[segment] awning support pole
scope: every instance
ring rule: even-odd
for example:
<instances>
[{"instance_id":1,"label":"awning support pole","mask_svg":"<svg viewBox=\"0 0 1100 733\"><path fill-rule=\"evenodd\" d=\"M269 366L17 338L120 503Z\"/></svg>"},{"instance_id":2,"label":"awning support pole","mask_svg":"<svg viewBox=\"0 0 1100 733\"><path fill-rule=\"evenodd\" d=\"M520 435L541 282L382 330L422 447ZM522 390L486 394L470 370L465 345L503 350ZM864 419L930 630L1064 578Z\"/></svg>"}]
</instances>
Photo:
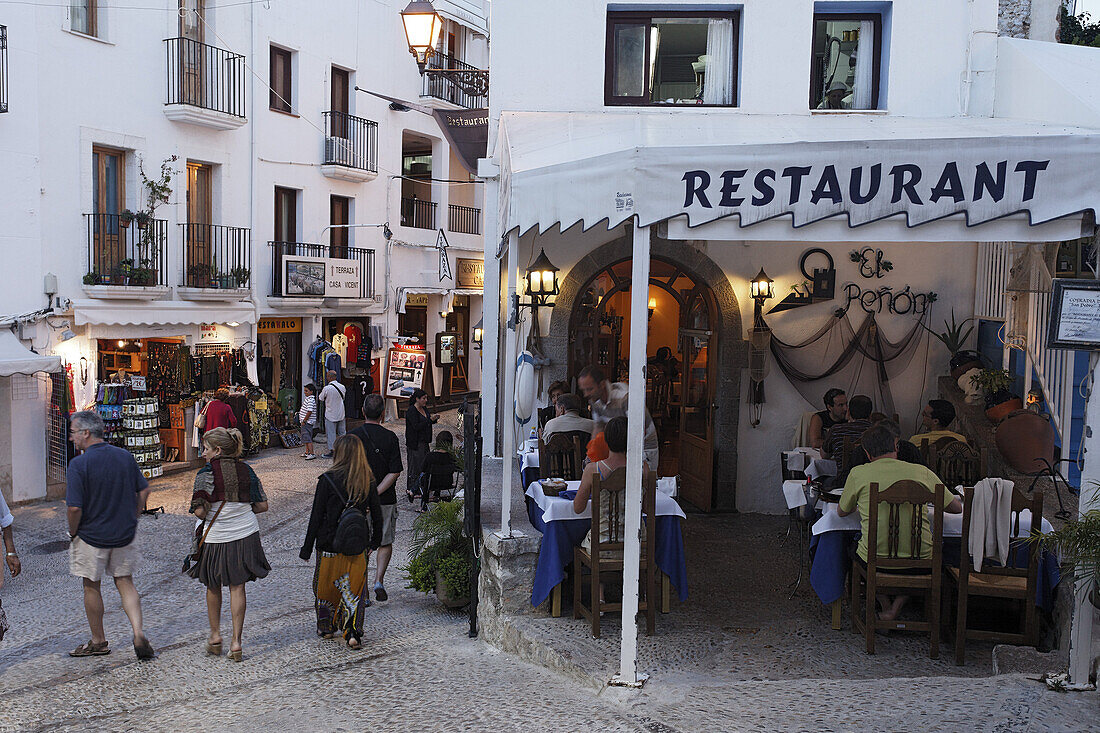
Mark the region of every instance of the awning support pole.
<instances>
[{"instance_id":1,"label":"awning support pole","mask_svg":"<svg viewBox=\"0 0 1100 733\"><path fill-rule=\"evenodd\" d=\"M514 404L518 330L517 313L513 313L518 280L518 233L514 231L508 235L507 268L507 293L505 311L507 321L506 336L506 358L504 363L505 377L504 403L502 407L503 445L502 510L500 534L511 537L512 533L510 512L511 506L512 486L515 469L516 447L515 443L516 425Z\"/></svg>"},{"instance_id":2,"label":"awning support pole","mask_svg":"<svg viewBox=\"0 0 1100 733\"><path fill-rule=\"evenodd\" d=\"M630 329L627 462L622 613L622 631L619 682L633 686L639 681L637 671L637 615L639 604L640 537L642 500L642 464L644 460L645 407L648 307L648 287L650 268L650 227L635 226L633 232L633 253L630 310ZM647 599L650 604L655 599Z\"/></svg>"},{"instance_id":3,"label":"awning support pole","mask_svg":"<svg viewBox=\"0 0 1100 733\"><path fill-rule=\"evenodd\" d=\"M1091 509L1100 509L1100 491L1096 484L1100 479L1100 395L1097 391L1100 377L1100 360L1094 360L1092 367L1092 390L1087 399L1085 419L1084 452L1084 469L1081 476L1078 518L1082 517ZM1089 581L1087 575L1077 574L1074 585L1074 607L1071 623L1069 646L1069 674L1071 683L1088 684L1092 652L1092 632L1095 611L1088 597Z\"/></svg>"}]
</instances>

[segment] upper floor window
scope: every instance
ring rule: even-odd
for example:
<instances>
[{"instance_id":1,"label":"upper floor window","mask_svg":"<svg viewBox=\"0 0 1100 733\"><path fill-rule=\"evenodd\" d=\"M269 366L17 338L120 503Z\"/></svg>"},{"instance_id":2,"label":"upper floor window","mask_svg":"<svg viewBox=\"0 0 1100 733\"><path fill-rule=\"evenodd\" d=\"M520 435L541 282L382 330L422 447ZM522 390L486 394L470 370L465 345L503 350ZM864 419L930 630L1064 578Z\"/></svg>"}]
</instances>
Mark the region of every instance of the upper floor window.
<instances>
[{"instance_id":1,"label":"upper floor window","mask_svg":"<svg viewBox=\"0 0 1100 733\"><path fill-rule=\"evenodd\" d=\"M270 92L269 105L271 109L288 113L292 113L292 96L293 92L292 75L292 53L286 49L270 46L270 74L269 78Z\"/></svg>"},{"instance_id":2,"label":"upper floor window","mask_svg":"<svg viewBox=\"0 0 1100 733\"><path fill-rule=\"evenodd\" d=\"M824 110L855 110L878 109L880 77L882 22L880 14L815 14L810 86L810 108Z\"/></svg>"},{"instance_id":3,"label":"upper floor window","mask_svg":"<svg viewBox=\"0 0 1100 733\"><path fill-rule=\"evenodd\" d=\"M70 0L70 30L90 36L98 36L98 0Z\"/></svg>"},{"instance_id":4,"label":"upper floor window","mask_svg":"<svg viewBox=\"0 0 1100 733\"><path fill-rule=\"evenodd\" d=\"M656 10L648 13L630 12L608 12L605 58L605 103L609 105L695 105L732 106L736 104L738 14L734 12L710 13L664 11Z\"/></svg>"}]
</instances>

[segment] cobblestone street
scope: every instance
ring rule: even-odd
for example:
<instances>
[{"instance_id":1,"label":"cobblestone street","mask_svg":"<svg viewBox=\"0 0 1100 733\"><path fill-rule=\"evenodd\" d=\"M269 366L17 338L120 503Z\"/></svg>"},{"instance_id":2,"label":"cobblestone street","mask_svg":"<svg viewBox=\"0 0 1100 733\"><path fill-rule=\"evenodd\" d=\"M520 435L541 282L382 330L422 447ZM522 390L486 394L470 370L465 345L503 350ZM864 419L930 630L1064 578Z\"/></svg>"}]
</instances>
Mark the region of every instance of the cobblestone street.
<instances>
[{"instance_id":1,"label":"cobblestone street","mask_svg":"<svg viewBox=\"0 0 1100 733\"><path fill-rule=\"evenodd\" d=\"M251 460L271 498L271 511L260 518L264 546L273 569L268 578L249 585L242 665L203 655L206 620L201 585L179 573L191 520L186 511L193 471L157 480L149 506L165 506L163 517L142 517L138 535L145 562L135 579L142 598L148 634L159 654L152 663L137 663L116 592L105 583L106 624L112 655L74 660L66 652L88 638L78 581L68 574L62 502L39 504L16 509L16 538L23 560L23 575L5 583L2 593L12 630L0 647L0 729L9 730L494 730L692 731L701 730L1089 730L1100 713L1095 695L1057 695L1020 676L974 678L741 680L704 676L667 684L658 677L641 692L613 689L597 691L468 638L465 613L445 611L435 599L404 588L403 570L414 513L402 498L397 543L386 585L391 598L368 609L363 652L315 637L311 584L313 565L297 558L316 476L327 462L302 462L298 450L273 449ZM486 465L487 525L499 504L499 466ZM607 634L603 642L617 646L617 634Z\"/></svg>"}]
</instances>

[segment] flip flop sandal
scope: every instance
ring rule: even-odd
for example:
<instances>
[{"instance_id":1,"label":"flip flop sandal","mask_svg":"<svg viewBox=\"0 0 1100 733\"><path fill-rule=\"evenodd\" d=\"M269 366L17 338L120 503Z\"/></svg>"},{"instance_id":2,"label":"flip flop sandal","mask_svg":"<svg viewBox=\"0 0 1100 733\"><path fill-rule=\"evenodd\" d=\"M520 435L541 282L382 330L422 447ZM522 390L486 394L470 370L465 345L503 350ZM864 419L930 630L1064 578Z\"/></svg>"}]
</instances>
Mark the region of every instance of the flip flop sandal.
<instances>
[{"instance_id":1,"label":"flip flop sandal","mask_svg":"<svg viewBox=\"0 0 1100 733\"><path fill-rule=\"evenodd\" d=\"M134 645L135 654L139 660L151 660L155 657L155 653L151 645L146 638L141 644L135 642Z\"/></svg>"},{"instance_id":2,"label":"flip flop sandal","mask_svg":"<svg viewBox=\"0 0 1100 733\"><path fill-rule=\"evenodd\" d=\"M213 656L221 656L222 652L223 646L221 642L214 644L207 642L205 646L206 654Z\"/></svg>"},{"instance_id":3,"label":"flip flop sandal","mask_svg":"<svg viewBox=\"0 0 1100 733\"><path fill-rule=\"evenodd\" d=\"M100 656L110 654L109 643L105 641L101 644L95 644L92 641L82 644L68 654L72 657L77 657Z\"/></svg>"}]
</instances>

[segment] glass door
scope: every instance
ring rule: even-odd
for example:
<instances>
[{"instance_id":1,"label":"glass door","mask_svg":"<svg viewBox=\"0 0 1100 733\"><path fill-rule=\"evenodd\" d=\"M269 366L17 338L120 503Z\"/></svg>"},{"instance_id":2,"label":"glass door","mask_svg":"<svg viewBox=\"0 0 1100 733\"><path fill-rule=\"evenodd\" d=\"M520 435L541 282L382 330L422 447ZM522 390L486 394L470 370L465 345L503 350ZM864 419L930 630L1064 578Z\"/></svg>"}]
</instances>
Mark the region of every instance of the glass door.
<instances>
[{"instance_id":1,"label":"glass door","mask_svg":"<svg viewBox=\"0 0 1100 733\"><path fill-rule=\"evenodd\" d=\"M181 77L179 82L183 97L183 103L203 107L212 106L204 91L204 73L205 69L204 38L205 0L179 0L179 28L180 42L179 49L180 57L179 72Z\"/></svg>"},{"instance_id":2,"label":"glass door","mask_svg":"<svg viewBox=\"0 0 1100 733\"><path fill-rule=\"evenodd\" d=\"M123 272L119 269L122 262L127 256L126 227L120 225L120 214L124 207L125 193L124 163L125 155L123 151L97 147L93 147L93 213L91 225L93 241L90 269L99 273L104 282L122 284Z\"/></svg>"},{"instance_id":3,"label":"glass door","mask_svg":"<svg viewBox=\"0 0 1100 733\"><path fill-rule=\"evenodd\" d=\"M231 265L227 262L216 263L214 259L211 225L212 217L212 171L211 166L199 163L187 162L187 209L185 271L188 287L215 287L219 268L227 272Z\"/></svg>"},{"instance_id":4,"label":"glass door","mask_svg":"<svg viewBox=\"0 0 1100 733\"><path fill-rule=\"evenodd\" d=\"M715 461L714 438L714 368L712 354L716 359L715 336L709 329L709 305L698 290L689 299L680 334L682 367L680 401L680 454L679 471L681 496L699 509L710 512L714 507L715 498L714 467Z\"/></svg>"}]
</instances>

